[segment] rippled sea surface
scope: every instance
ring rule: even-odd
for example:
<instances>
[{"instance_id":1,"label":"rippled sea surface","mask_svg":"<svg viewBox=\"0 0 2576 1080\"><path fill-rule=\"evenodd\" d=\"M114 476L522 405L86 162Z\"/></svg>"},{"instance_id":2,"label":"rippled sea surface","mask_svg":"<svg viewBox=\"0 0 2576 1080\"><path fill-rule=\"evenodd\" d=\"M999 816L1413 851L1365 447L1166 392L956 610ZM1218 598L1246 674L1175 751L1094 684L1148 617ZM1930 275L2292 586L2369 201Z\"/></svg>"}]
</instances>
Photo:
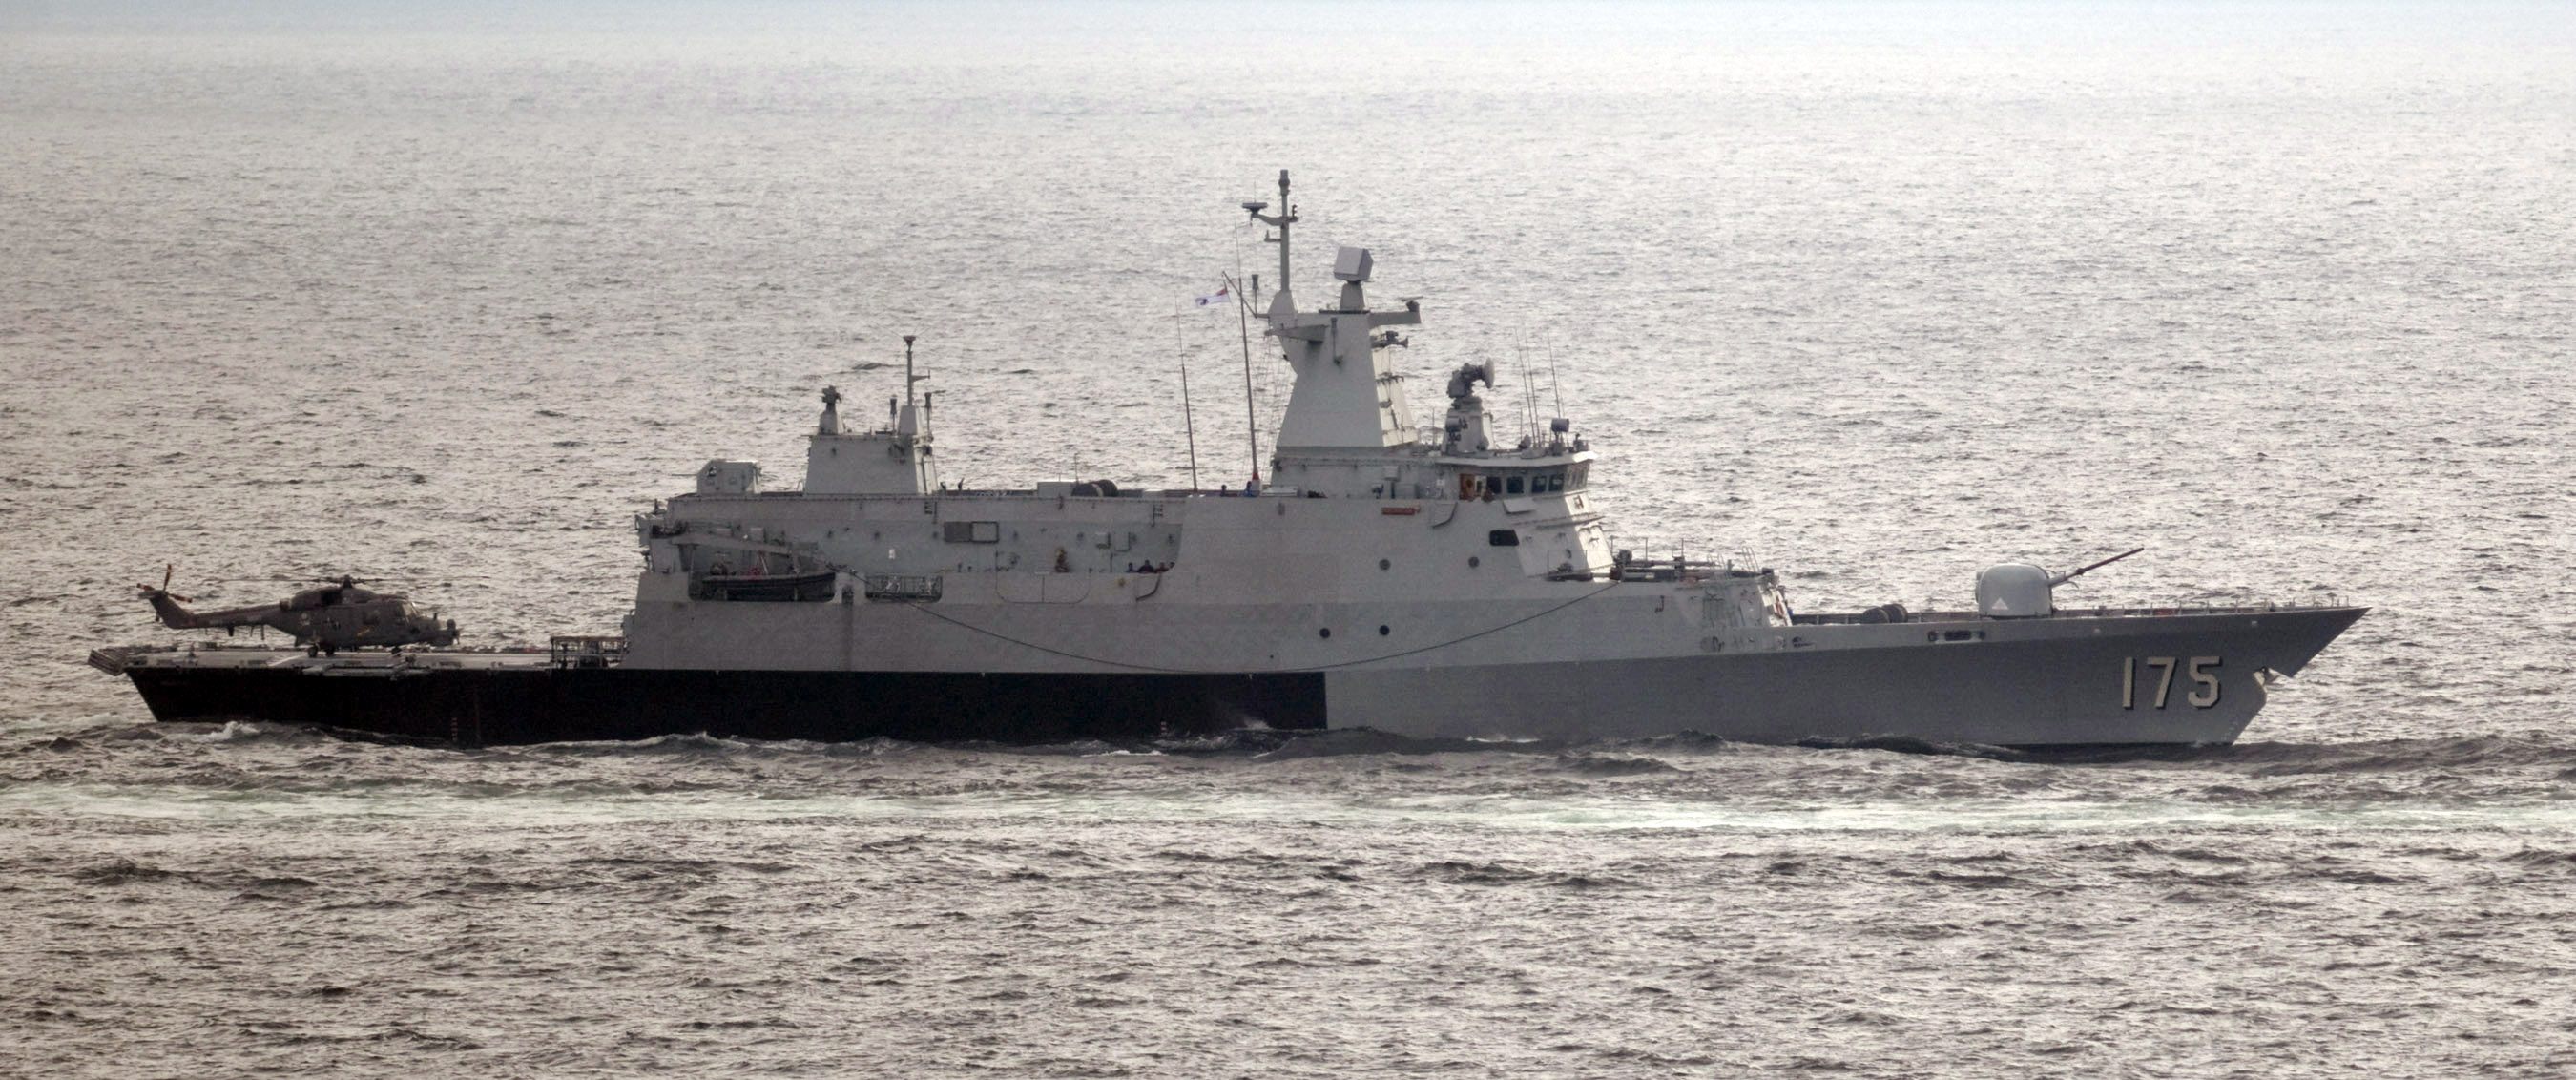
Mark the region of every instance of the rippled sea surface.
<instances>
[{"instance_id":1,"label":"rippled sea surface","mask_svg":"<svg viewBox=\"0 0 2576 1080\"><path fill-rule=\"evenodd\" d=\"M1220 11L1157 6L660 9L0 8L0 768L0 1075L1637 1076L2561 1076L2576 1070L2576 233L2576 15L2562 5L1732 5L1553 8L1417 3ZM1959 605L1984 564L2148 552L2068 587L2069 604L2350 600L2375 607L2228 748L2052 759L1746 746L1696 738L1581 745L1410 743L1366 733L1046 747L748 744L693 738L458 752L251 726L154 725L128 687L81 665L93 645L167 640L131 593L163 570L202 604L252 604L341 571L390 581L492 643L615 629L636 566L628 520L713 456L758 458L792 485L819 387L892 394L903 334L919 334L952 480L1188 482L1179 371L1188 364L1203 475L1242 478L1242 362L1230 317L1184 311L1225 270L1275 272L1234 203L1269 195L1280 167L1295 171L1301 264L1319 271L1335 243L1375 249L1378 295L1425 297L1406 365L1424 409L1457 362L1501 360L1504 407L1569 413L1608 458L1593 476L1621 546L1778 567L1804 610ZM1285 401L1284 367L1255 358L1260 425Z\"/></svg>"}]
</instances>

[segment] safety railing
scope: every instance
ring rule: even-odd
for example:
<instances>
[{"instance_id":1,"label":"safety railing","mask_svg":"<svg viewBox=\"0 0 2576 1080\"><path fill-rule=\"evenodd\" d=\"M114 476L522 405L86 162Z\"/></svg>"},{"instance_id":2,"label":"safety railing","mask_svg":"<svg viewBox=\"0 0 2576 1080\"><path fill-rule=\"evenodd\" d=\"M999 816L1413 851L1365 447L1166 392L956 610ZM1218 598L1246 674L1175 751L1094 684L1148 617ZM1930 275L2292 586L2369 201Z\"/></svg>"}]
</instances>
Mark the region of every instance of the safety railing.
<instances>
[{"instance_id":1,"label":"safety railing","mask_svg":"<svg viewBox=\"0 0 2576 1080\"><path fill-rule=\"evenodd\" d=\"M936 601L940 598L943 584L943 575L867 574L862 579L865 598L871 601L906 602Z\"/></svg>"},{"instance_id":2,"label":"safety railing","mask_svg":"<svg viewBox=\"0 0 2576 1080\"><path fill-rule=\"evenodd\" d=\"M621 662L627 651L627 639L619 636L555 636L548 639L551 665L558 669L607 668Z\"/></svg>"}]
</instances>

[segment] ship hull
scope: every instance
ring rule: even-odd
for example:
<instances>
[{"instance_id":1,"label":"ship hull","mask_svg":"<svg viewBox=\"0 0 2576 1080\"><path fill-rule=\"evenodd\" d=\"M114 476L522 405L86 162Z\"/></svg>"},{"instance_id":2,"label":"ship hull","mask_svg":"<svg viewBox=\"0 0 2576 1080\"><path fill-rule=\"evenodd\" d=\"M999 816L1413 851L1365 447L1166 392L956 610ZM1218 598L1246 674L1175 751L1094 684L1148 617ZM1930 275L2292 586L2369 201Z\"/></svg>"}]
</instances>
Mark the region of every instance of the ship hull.
<instances>
[{"instance_id":1,"label":"ship hull","mask_svg":"<svg viewBox=\"0 0 2576 1080\"><path fill-rule=\"evenodd\" d=\"M132 668L127 672L158 720L171 721L247 720L319 726L468 746L635 739L690 732L730 738L847 742L881 737L919 741L996 741L1020 743L1167 738L1254 726L1288 729L1321 728L1325 717L1325 679L1315 674L1191 675L650 670L629 668L561 669L537 666L393 674L326 674L262 667Z\"/></svg>"},{"instance_id":2,"label":"ship hull","mask_svg":"<svg viewBox=\"0 0 2576 1080\"><path fill-rule=\"evenodd\" d=\"M1785 628L1772 636L1786 646L1738 655L1568 663L1527 670L1512 666L1334 672L1328 684L1334 726L1365 726L1416 737L1637 738L1688 729L1745 741L1787 743L1805 739L1898 735L1931 741L2020 747L2229 743L2263 708L2272 679L2296 672L2362 614L2357 608L2245 614L1990 623L1994 637L1947 644L1940 624ZM1511 701L1509 715L1480 714L1449 702Z\"/></svg>"},{"instance_id":3,"label":"ship hull","mask_svg":"<svg viewBox=\"0 0 2576 1080\"><path fill-rule=\"evenodd\" d=\"M244 649L141 657L124 669L159 720L295 722L466 746L633 739L678 733L775 740L1057 741L1167 739L1256 726L1282 730L1365 727L1409 736L1578 740L1629 738L1690 731L1761 743L1878 735L2010 746L2209 744L2231 742L2263 706L2270 678L2296 672L2362 612L2344 608L2159 618L2055 619L2018 623L1779 627L1753 650L1631 659L1238 673L1141 673L703 670L557 666L537 657L450 669L377 657L310 660Z\"/></svg>"}]
</instances>

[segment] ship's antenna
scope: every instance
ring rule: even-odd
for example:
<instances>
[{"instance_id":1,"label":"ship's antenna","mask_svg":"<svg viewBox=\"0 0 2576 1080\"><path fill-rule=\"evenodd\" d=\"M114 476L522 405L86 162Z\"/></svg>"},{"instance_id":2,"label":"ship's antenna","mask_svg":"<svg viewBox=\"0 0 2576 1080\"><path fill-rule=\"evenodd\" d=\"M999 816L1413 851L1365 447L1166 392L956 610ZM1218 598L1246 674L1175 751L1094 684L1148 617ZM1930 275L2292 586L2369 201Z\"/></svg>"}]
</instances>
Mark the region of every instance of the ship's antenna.
<instances>
[{"instance_id":1,"label":"ship's antenna","mask_svg":"<svg viewBox=\"0 0 2576 1080\"><path fill-rule=\"evenodd\" d=\"M1199 488L1199 474L1195 454L1195 439L1187 369L1187 351L1180 318L1176 316L1174 324L1179 361L1189 464L1191 476L1191 490L1195 493Z\"/></svg>"},{"instance_id":2,"label":"ship's antenna","mask_svg":"<svg viewBox=\"0 0 2576 1080\"><path fill-rule=\"evenodd\" d=\"M1293 314L1294 300L1290 283L1291 227L1298 219L1294 205L1289 202L1290 180L1288 169L1279 172L1279 214L1264 214L1269 204L1259 201L1247 201L1241 204L1253 220L1278 228L1276 237L1265 234L1264 241L1278 244L1280 259L1278 287L1268 317L1275 318ZM1248 341L1248 311L1239 311L1239 327L1243 340L1247 414L1247 434L1252 456L1252 484L1256 492L1260 485L1257 420L1254 416L1254 395ZM1229 281L1241 296L1240 283ZM1258 291L1258 276L1253 278L1254 292Z\"/></svg>"},{"instance_id":3,"label":"ship's antenna","mask_svg":"<svg viewBox=\"0 0 2576 1080\"><path fill-rule=\"evenodd\" d=\"M1248 201L1241 204L1253 220L1276 227L1279 233L1274 237L1266 234L1263 241L1280 245L1280 262L1278 299L1272 306L1279 313L1287 313L1293 304L1290 286L1290 228L1298 219L1293 205L1289 203L1290 180L1288 170L1282 169L1279 176L1279 214L1263 214L1269 204L1257 201Z\"/></svg>"},{"instance_id":4,"label":"ship's antenna","mask_svg":"<svg viewBox=\"0 0 2576 1080\"><path fill-rule=\"evenodd\" d=\"M1560 418L1565 415L1562 402L1561 385L1557 369L1557 355L1553 345L1552 332L1544 337L1550 364L1551 390L1554 402L1555 416Z\"/></svg>"},{"instance_id":5,"label":"ship's antenna","mask_svg":"<svg viewBox=\"0 0 2576 1080\"><path fill-rule=\"evenodd\" d=\"M1234 256L1236 267L1233 281L1246 277L1243 233L1238 230L1235 234ZM1240 303L1252 303L1258 300L1257 291L1258 279L1253 277L1255 292L1237 297ZM1221 273L1221 279L1225 276Z\"/></svg>"},{"instance_id":6,"label":"ship's antenna","mask_svg":"<svg viewBox=\"0 0 2576 1080\"><path fill-rule=\"evenodd\" d=\"M1529 432L1531 411L1527 388L1528 384L1528 376L1531 366L1528 356L1527 330L1523 328L1516 333L1516 358L1518 370L1521 375L1524 386L1524 395L1521 409L1523 422L1523 440L1527 439Z\"/></svg>"},{"instance_id":7,"label":"ship's antenna","mask_svg":"<svg viewBox=\"0 0 2576 1080\"><path fill-rule=\"evenodd\" d=\"M1515 370L1526 362L1526 349L1525 330L1515 326L1514 331L1513 350ZM1524 436L1527 428L1525 402L1523 412ZM1495 388L1498 403L1501 386ZM1508 383L1508 375L1504 382Z\"/></svg>"},{"instance_id":8,"label":"ship's antenna","mask_svg":"<svg viewBox=\"0 0 2576 1080\"><path fill-rule=\"evenodd\" d=\"M1534 365L1528 361L1526 336L1524 332L1522 344L1522 360L1521 369L1524 386L1524 443L1533 446L1537 443L1537 416L1535 401Z\"/></svg>"},{"instance_id":9,"label":"ship's antenna","mask_svg":"<svg viewBox=\"0 0 2576 1080\"><path fill-rule=\"evenodd\" d=\"M1247 438L1250 455L1251 481L1256 492L1260 485L1259 458L1251 358L1249 350L1247 303L1238 303L1239 333L1242 344L1243 369L1246 392ZM1229 278L1226 283L1240 295L1242 290L1238 281ZM1284 170L1282 176L1283 191L1286 182ZM1254 279L1257 288L1257 275Z\"/></svg>"},{"instance_id":10,"label":"ship's antenna","mask_svg":"<svg viewBox=\"0 0 2576 1080\"><path fill-rule=\"evenodd\" d=\"M906 367L905 382L906 392L905 403L908 407L916 404L915 385L917 378L914 373L914 360L913 347L916 336L907 334L902 336L906 349Z\"/></svg>"},{"instance_id":11,"label":"ship's antenna","mask_svg":"<svg viewBox=\"0 0 2576 1080\"><path fill-rule=\"evenodd\" d=\"M1280 251L1280 282L1283 289L1287 288L1291 277L1290 262L1291 251L1290 240L1290 228L1296 220L1293 204L1289 201L1290 187L1289 170L1281 169L1278 182L1282 212L1279 223L1280 234L1278 240Z\"/></svg>"}]
</instances>

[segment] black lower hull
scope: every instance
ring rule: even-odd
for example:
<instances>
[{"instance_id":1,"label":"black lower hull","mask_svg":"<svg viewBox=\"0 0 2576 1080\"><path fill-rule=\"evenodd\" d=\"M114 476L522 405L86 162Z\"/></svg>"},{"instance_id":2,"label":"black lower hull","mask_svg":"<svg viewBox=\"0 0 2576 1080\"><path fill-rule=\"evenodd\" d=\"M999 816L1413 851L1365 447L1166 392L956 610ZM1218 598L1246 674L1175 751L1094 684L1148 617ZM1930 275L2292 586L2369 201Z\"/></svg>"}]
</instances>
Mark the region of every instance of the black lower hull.
<instances>
[{"instance_id":1,"label":"black lower hull","mask_svg":"<svg viewBox=\"0 0 2576 1080\"><path fill-rule=\"evenodd\" d=\"M990 740L1025 743L1091 739L1128 740L1187 736L1261 725L1284 730L1324 727L1325 687L1322 674L1197 675L772 672L536 668L505 671L432 671L401 677L321 677L292 670L136 667L127 671L157 719L168 721L248 720L316 725L468 746L639 739L674 733L769 740L852 741L880 737L920 741Z\"/></svg>"}]
</instances>

